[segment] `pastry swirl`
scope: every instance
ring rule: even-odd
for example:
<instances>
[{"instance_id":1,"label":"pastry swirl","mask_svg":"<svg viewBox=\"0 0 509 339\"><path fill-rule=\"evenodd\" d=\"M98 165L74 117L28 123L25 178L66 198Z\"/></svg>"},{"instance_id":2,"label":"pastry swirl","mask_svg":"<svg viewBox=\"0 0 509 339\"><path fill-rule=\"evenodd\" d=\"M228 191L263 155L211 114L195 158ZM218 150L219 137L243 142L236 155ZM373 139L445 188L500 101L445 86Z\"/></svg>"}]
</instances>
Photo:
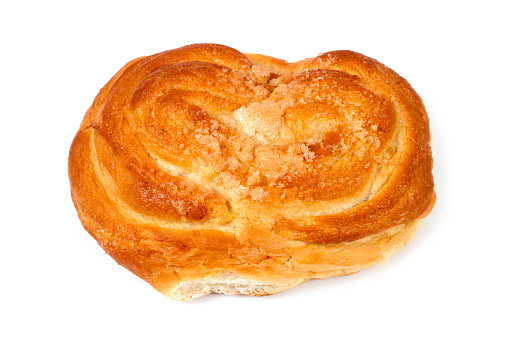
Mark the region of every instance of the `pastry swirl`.
<instances>
[{"instance_id":1,"label":"pastry swirl","mask_svg":"<svg viewBox=\"0 0 509 339\"><path fill-rule=\"evenodd\" d=\"M72 197L83 225L111 257L170 298L186 300L210 293L264 295L279 292L311 279L350 274L383 261L403 247L412 237L421 219L432 209L435 199L428 118L422 100L404 79L374 59L349 51L335 51L293 63L259 54L243 54L225 45L196 44L129 61L102 89L87 112L71 147L69 158L69 173Z\"/></svg>"}]
</instances>

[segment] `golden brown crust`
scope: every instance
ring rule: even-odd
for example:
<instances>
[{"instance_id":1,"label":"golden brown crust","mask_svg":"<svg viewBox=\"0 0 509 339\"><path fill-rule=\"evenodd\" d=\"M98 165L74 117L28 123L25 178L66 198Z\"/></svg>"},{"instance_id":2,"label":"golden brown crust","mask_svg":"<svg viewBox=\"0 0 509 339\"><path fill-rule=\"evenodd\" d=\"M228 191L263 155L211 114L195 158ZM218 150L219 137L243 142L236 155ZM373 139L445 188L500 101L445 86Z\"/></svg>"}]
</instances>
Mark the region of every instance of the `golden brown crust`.
<instances>
[{"instance_id":1,"label":"golden brown crust","mask_svg":"<svg viewBox=\"0 0 509 339\"><path fill-rule=\"evenodd\" d=\"M221 45L200 44L187 46L134 60L121 69L103 88L86 114L70 150L69 169L72 197L84 227L115 260L172 298L182 300L213 292L259 295L275 293L310 279L349 274L383 261L410 240L419 222L432 208L435 200L428 118L421 99L405 80L379 62L354 52L336 51L294 63L257 54L245 54ZM207 287L195 285L204 281L209 282Z\"/></svg>"}]
</instances>

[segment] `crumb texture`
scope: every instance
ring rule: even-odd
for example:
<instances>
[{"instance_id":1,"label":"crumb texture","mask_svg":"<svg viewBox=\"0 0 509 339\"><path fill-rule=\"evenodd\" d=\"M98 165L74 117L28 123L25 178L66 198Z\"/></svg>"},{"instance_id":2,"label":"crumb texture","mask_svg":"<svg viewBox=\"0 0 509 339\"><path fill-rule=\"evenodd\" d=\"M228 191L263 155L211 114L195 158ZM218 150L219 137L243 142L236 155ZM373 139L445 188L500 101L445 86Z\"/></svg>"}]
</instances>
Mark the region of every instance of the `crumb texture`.
<instances>
[{"instance_id":1,"label":"crumb texture","mask_svg":"<svg viewBox=\"0 0 509 339\"><path fill-rule=\"evenodd\" d=\"M273 294L311 279L350 274L385 260L410 240L420 220L432 209L435 199L428 118L421 99L404 79L378 61L351 51L335 51L293 63L259 54L244 54L223 45L196 44L133 60L125 66L104 86L87 112L71 147L68 166L72 197L84 227L116 261L171 298L185 300L212 293L260 295Z\"/></svg>"}]
</instances>

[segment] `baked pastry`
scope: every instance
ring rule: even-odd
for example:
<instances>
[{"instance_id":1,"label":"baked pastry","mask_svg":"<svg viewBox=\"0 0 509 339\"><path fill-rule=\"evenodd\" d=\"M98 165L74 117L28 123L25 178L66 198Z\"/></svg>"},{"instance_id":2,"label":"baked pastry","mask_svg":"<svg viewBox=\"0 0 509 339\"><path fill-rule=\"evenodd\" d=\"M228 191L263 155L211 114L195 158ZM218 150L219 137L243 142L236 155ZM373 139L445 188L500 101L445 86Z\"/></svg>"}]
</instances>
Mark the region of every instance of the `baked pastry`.
<instances>
[{"instance_id":1,"label":"baked pastry","mask_svg":"<svg viewBox=\"0 0 509 339\"><path fill-rule=\"evenodd\" d=\"M435 201L428 117L421 99L404 79L374 59L349 51L335 51L293 63L259 54L244 54L223 45L196 44L133 60L123 67L102 89L87 112L71 146L68 166L72 198L84 227L117 262L172 299L186 300L212 293L266 295L286 290L307 280L351 274L386 260L409 242L423 217L432 209Z\"/></svg>"}]
</instances>

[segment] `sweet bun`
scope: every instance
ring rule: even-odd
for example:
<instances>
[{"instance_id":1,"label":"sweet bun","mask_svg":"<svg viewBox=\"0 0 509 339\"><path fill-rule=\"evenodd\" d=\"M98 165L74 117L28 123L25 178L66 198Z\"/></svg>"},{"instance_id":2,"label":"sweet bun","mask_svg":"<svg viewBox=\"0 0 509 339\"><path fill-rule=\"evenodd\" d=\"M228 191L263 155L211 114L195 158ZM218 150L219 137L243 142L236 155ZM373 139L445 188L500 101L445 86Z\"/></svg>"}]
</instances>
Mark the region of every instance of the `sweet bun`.
<instances>
[{"instance_id":1,"label":"sweet bun","mask_svg":"<svg viewBox=\"0 0 509 339\"><path fill-rule=\"evenodd\" d=\"M123 67L102 89L87 112L71 146L68 165L72 198L84 227L112 258L171 299L187 300L211 293L266 295L286 290L308 280L351 274L386 260L409 242L423 217L432 209L435 199L428 118L421 99L404 79L374 59L349 51L335 51L293 63L259 54L244 54L223 45L196 44L133 60Z\"/></svg>"}]
</instances>

